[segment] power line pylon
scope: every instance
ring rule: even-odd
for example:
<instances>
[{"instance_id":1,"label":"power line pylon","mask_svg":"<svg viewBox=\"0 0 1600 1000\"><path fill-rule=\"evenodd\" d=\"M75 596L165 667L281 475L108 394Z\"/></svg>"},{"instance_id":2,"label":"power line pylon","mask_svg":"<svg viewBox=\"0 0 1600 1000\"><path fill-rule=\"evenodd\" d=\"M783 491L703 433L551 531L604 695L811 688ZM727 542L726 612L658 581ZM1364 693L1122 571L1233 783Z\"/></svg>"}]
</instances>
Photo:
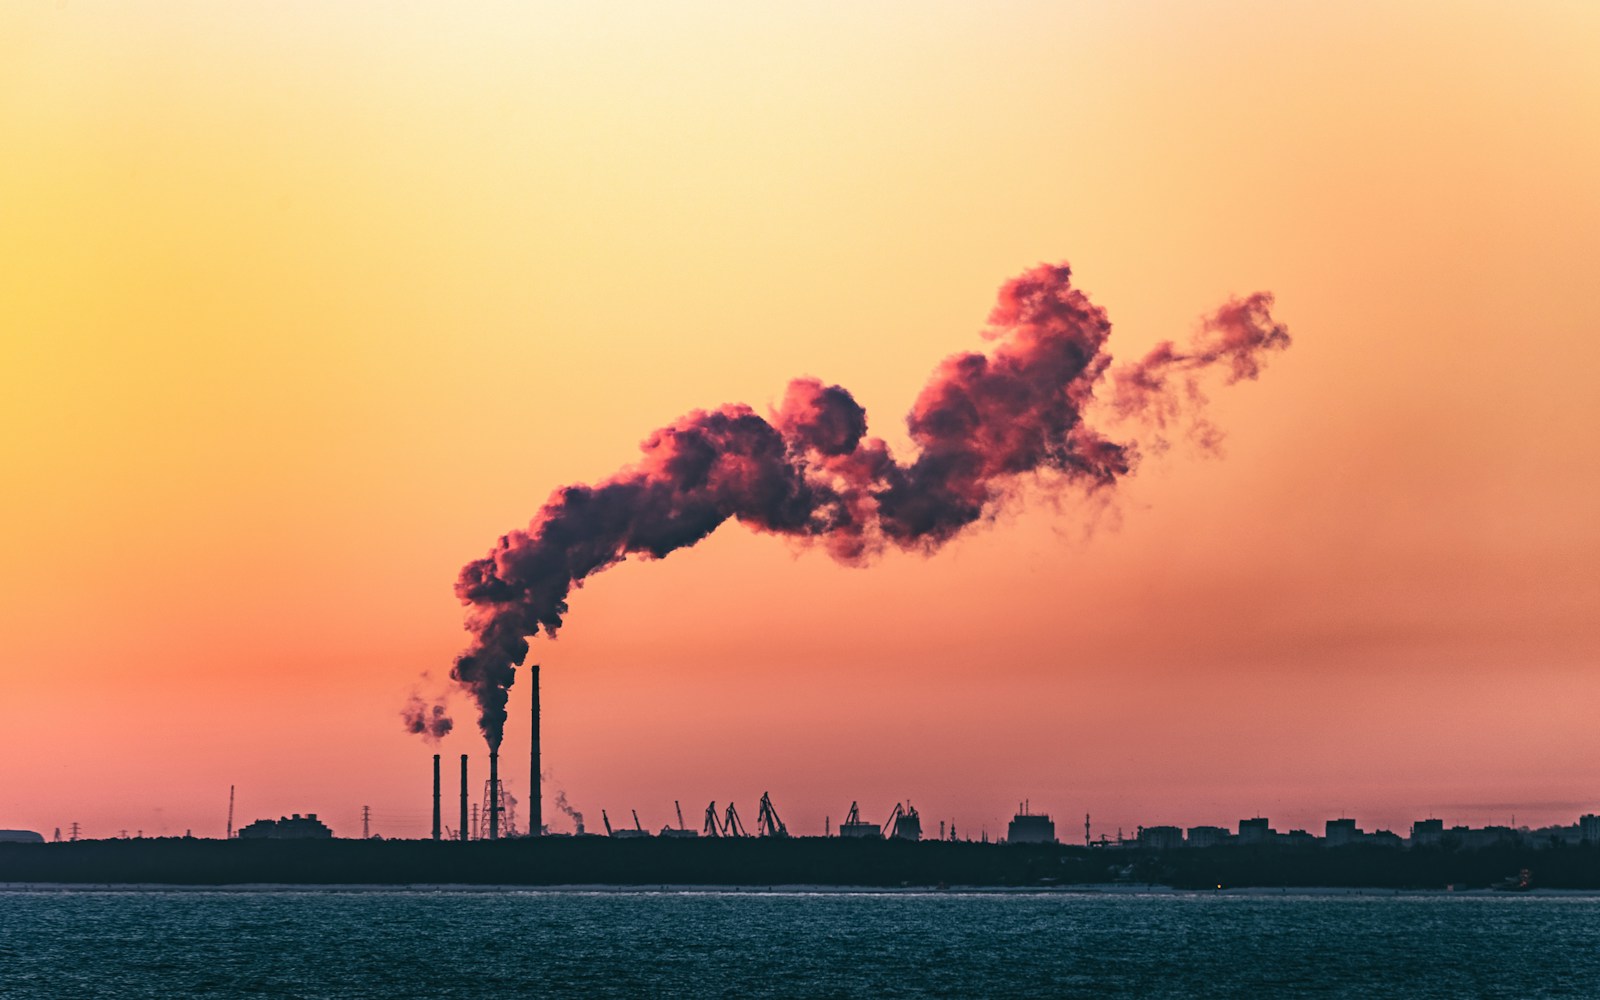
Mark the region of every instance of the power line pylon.
<instances>
[{"instance_id":1,"label":"power line pylon","mask_svg":"<svg viewBox=\"0 0 1600 1000\"><path fill-rule=\"evenodd\" d=\"M484 786L481 815L487 818L492 816L502 818L499 823L490 825L490 839L497 839L497 836L512 837L517 835L516 824L515 799L507 792L504 781L499 781L498 802L490 781L486 780Z\"/></svg>"}]
</instances>

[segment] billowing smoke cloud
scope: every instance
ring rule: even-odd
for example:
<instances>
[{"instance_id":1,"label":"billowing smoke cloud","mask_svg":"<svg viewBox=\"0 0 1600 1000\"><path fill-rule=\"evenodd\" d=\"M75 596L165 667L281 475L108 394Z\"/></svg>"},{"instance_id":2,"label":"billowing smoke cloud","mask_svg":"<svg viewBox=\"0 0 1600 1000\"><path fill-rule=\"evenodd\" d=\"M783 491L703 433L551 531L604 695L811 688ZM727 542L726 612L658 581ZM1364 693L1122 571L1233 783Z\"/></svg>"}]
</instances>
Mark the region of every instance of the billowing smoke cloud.
<instances>
[{"instance_id":1,"label":"billowing smoke cloud","mask_svg":"<svg viewBox=\"0 0 1600 1000\"><path fill-rule=\"evenodd\" d=\"M1133 471L1137 444L1109 439L1084 421L1112 364L1104 348L1111 329L1105 313L1071 285L1067 265L1038 265L1003 285L984 334L991 348L952 356L938 366L906 418L916 457L902 464L879 437L867 437L866 413L847 390L809 378L792 381L778 407L765 418L742 403L690 413L645 439L641 461L599 484L566 486L555 491L526 529L505 534L487 556L464 566L456 586L473 640L450 675L472 693L480 708L480 726L491 748L501 744L508 690L535 634L555 635L563 621L571 588L630 555L656 559L697 542L730 518L759 530L819 543L842 563L860 565L888 547L930 554L970 525L993 516L1026 476L1055 488L1103 489ZM1221 368L1229 382L1257 376L1265 352L1288 346L1288 333L1270 317L1271 296L1262 293L1228 303L1204 321L1188 349L1165 343L1139 362L1111 371L1113 417L1164 426L1203 401L1197 379L1207 369Z\"/></svg>"},{"instance_id":2,"label":"billowing smoke cloud","mask_svg":"<svg viewBox=\"0 0 1600 1000\"><path fill-rule=\"evenodd\" d=\"M436 743L452 730L453 723L444 704L430 701L413 692L400 712L406 731L423 736L426 741Z\"/></svg>"},{"instance_id":3,"label":"billowing smoke cloud","mask_svg":"<svg viewBox=\"0 0 1600 1000\"><path fill-rule=\"evenodd\" d=\"M575 824L577 834L583 834L585 831L583 814L569 805L564 790L558 790L555 797L555 806L572 819Z\"/></svg>"}]
</instances>

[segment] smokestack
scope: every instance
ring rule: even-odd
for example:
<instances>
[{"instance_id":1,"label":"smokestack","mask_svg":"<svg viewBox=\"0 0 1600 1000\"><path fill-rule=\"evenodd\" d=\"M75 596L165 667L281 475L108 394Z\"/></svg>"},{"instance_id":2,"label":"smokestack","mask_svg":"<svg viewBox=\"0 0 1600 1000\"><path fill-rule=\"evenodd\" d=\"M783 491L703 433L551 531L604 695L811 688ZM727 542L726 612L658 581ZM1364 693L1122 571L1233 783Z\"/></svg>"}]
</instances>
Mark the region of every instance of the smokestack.
<instances>
[{"instance_id":1,"label":"smokestack","mask_svg":"<svg viewBox=\"0 0 1600 1000\"><path fill-rule=\"evenodd\" d=\"M489 840L498 840L500 804L498 773L498 750L491 750L489 757L490 765L489 789L490 795L489 810Z\"/></svg>"},{"instance_id":2,"label":"smokestack","mask_svg":"<svg viewBox=\"0 0 1600 1000\"><path fill-rule=\"evenodd\" d=\"M469 836L468 813L468 754L462 754L460 759L461 767L460 802L459 840L463 842L467 841Z\"/></svg>"},{"instance_id":3,"label":"smokestack","mask_svg":"<svg viewBox=\"0 0 1600 1000\"><path fill-rule=\"evenodd\" d=\"M433 784L432 839L438 842L441 838L441 754L433 754Z\"/></svg>"},{"instance_id":4,"label":"smokestack","mask_svg":"<svg viewBox=\"0 0 1600 1000\"><path fill-rule=\"evenodd\" d=\"M542 781L540 765L540 716L541 712L540 695L540 665L532 664L531 670L532 704L531 733L531 775L530 786L532 790L529 817L529 833L533 836L542 835Z\"/></svg>"},{"instance_id":5,"label":"smokestack","mask_svg":"<svg viewBox=\"0 0 1600 1000\"><path fill-rule=\"evenodd\" d=\"M499 840L499 750L490 750L490 840Z\"/></svg>"}]
</instances>

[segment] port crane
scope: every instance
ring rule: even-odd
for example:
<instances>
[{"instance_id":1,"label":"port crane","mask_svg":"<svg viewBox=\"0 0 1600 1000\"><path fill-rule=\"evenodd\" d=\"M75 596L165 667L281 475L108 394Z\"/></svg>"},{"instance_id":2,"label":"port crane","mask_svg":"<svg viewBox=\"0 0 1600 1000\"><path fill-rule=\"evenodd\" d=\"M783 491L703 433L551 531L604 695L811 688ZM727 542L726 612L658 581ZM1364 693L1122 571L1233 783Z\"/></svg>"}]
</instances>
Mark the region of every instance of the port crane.
<instances>
[{"instance_id":1,"label":"port crane","mask_svg":"<svg viewBox=\"0 0 1600 1000\"><path fill-rule=\"evenodd\" d=\"M704 816L703 834L709 837L746 837L751 836L743 826L734 804L730 801L724 815L719 819L716 803L712 801L707 807Z\"/></svg>"},{"instance_id":2,"label":"port crane","mask_svg":"<svg viewBox=\"0 0 1600 1000\"><path fill-rule=\"evenodd\" d=\"M786 826L778 815L770 799L769 793L764 792L760 802L760 808L758 816L758 835L763 837L786 838L790 836Z\"/></svg>"},{"instance_id":3,"label":"port crane","mask_svg":"<svg viewBox=\"0 0 1600 1000\"><path fill-rule=\"evenodd\" d=\"M624 827L613 827L610 823L606 811L602 808L602 820L608 836L620 839L645 838L650 836L649 832L644 830L639 820L636 810L632 810L632 817L635 825L631 830Z\"/></svg>"},{"instance_id":4,"label":"port crane","mask_svg":"<svg viewBox=\"0 0 1600 1000\"><path fill-rule=\"evenodd\" d=\"M730 801L723 820L724 835L732 837L746 837L750 836L743 826L734 804Z\"/></svg>"},{"instance_id":5,"label":"port crane","mask_svg":"<svg viewBox=\"0 0 1600 1000\"><path fill-rule=\"evenodd\" d=\"M897 838L911 840L920 840L921 836L920 816L917 810L907 802L903 807L898 801L883 828L883 836L890 839Z\"/></svg>"},{"instance_id":6,"label":"port crane","mask_svg":"<svg viewBox=\"0 0 1600 1000\"><path fill-rule=\"evenodd\" d=\"M904 816L904 811L901 803L896 802L894 808L882 828L886 837L892 836L897 821Z\"/></svg>"},{"instance_id":7,"label":"port crane","mask_svg":"<svg viewBox=\"0 0 1600 1000\"><path fill-rule=\"evenodd\" d=\"M852 801L844 822L838 829L839 836L850 838L878 838L883 836L883 831L878 825L864 822L861 818L858 802Z\"/></svg>"},{"instance_id":8,"label":"port crane","mask_svg":"<svg viewBox=\"0 0 1600 1000\"><path fill-rule=\"evenodd\" d=\"M687 829L684 821L680 803L674 799L674 805L678 824L675 828L669 824L662 826L659 836L666 838L691 839L698 837L700 831Z\"/></svg>"}]
</instances>

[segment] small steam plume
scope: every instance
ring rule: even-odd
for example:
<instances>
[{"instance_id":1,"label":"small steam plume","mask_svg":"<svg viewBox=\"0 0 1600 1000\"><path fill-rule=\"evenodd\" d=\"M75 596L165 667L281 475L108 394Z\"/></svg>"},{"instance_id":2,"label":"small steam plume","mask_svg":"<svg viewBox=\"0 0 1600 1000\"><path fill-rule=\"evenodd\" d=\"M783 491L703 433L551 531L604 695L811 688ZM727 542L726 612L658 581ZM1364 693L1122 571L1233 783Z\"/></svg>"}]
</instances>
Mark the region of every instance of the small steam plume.
<instances>
[{"instance_id":1,"label":"small steam plume","mask_svg":"<svg viewBox=\"0 0 1600 1000\"><path fill-rule=\"evenodd\" d=\"M953 355L939 364L906 418L916 455L899 462L881 439L867 436L866 412L844 388L806 377L791 382L779 406L765 417L742 403L690 413L646 438L641 461L598 484L558 488L525 529L505 534L487 556L465 565L456 585L473 639L450 673L478 702L481 728L491 748L501 745L508 692L536 634L554 636L562 625L571 588L631 555L651 560L694 544L730 518L762 531L820 544L841 563L860 566L888 547L930 554L971 525L994 515L1028 477L1049 487L1100 491L1132 472L1138 456L1137 442L1112 440L1084 421L1109 373L1112 418L1163 427L1201 406L1200 374L1220 367L1229 383L1258 375L1264 353L1288 346L1288 332L1270 317L1271 296L1261 293L1229 302L1203 322L1189 348L1163 344L1139 361L1113 370L1105 346L1111 327L1105 313L1072 285L1065 264L1038 266L1003 284L985 330L990 349ZM1202 443L1216 434L1197 415L1193 425Z\"/></svg>"},{"instance_id":2,"label":"small steam plume","mask_svg":"<svg viewBox=\"0 0 1600 1000\"><path fill-rule=\"evenodd\" d=\"M585 831L583 814L570 806L566 797L564 790L558 790L555 797L555 806L574 821L577 834L582 835Z\"/></svg>"},{"instance_id":3,"label":"small steam plume","mask_svg":"<svg viewBox=\"0 0 1600 1000\"><path fill-rule=\"evenodd\" d=\"M400 714L407 732L420 735L430 743L436 743L453 729L453 721L449 716L445 705L438 702L431 702L415 692L410 695Z\"/></svg>"}]
</instances>

